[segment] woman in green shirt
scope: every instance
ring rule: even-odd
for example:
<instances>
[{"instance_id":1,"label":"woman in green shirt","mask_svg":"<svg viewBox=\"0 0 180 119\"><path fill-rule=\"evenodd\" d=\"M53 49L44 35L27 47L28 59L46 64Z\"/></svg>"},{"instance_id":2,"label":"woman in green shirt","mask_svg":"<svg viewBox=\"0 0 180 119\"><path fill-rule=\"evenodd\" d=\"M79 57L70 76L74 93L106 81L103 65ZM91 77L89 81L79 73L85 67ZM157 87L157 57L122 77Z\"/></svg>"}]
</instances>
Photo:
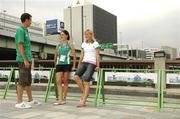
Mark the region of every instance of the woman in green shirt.
<instances>
[{"instance_id":1,"label":"woman in green shirt","mask_svg":"<svg viewBox=\"0 0 180 119\"><path fill-rule=\"evenodd\" d=\"M68 80L69 72L72 70L70 69L75 69L76 61L76 55L74 46L73 42L70 41L70 36L68 32L69 31L63 30L60 34L60 42L57 46L55 50L55 54L54 61L56 68L56 79L58 90L59 98L59 102L54 104L58 105L62 105L66 103L66 99L68 87ZM72 67L70 58L70 54L72 51L73 61L73 68ZM62 79L64 79L64 90L62 87Z\"/></svg>"}]
</instances>

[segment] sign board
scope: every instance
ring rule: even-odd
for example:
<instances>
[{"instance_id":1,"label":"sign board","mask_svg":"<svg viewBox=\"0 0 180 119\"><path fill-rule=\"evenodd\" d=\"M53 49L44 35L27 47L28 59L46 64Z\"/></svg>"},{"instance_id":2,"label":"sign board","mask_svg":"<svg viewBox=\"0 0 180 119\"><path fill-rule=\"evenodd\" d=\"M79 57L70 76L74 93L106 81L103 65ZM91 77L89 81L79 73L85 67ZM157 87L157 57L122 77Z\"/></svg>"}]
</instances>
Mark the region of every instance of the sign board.
<instances>
[{"instance_id":1,"label":"sign board","mask_svg":"<svg viewBox=\"0 0 180 119\"><path fill-rule=\"evenodd\" d=\"M8 79L9 76L11 71L9 70L0 70L0 79Z\"/></svg>"},{"instance_id":2,"label":"sign board","mask_svg":"<svg viewBox=\"0 0 180 119\"><path fill-rule=\"evenodd\" d=\"M166 83L169 84L180 84L180 74L174 73L167 73L166 76Z\"/></svg>"},{"instance_id":3,"label":"sign board","mask_svg":"<svg viewBox=\"0 0 180 119\"><path fill-rule=\"evenodd\" d=\"M105 81L119 81L134 82L141 82L139 83L144 82L148 82L157 83L157 73L140 73L124 72L105 72Z\"/></svg>"},{"instance_id":4,"label":"sign board","mask_svg":"<svg viewBox=\"0 0 180 119\"><path fill-rule=\"evenodd\" d=\"M64 22L58 20L58 19L55 19L51 20L47 20L46 23L46 33L49 34L55 34L59 33L63 28L64 30Z\"/></svg>"}]
</instances>

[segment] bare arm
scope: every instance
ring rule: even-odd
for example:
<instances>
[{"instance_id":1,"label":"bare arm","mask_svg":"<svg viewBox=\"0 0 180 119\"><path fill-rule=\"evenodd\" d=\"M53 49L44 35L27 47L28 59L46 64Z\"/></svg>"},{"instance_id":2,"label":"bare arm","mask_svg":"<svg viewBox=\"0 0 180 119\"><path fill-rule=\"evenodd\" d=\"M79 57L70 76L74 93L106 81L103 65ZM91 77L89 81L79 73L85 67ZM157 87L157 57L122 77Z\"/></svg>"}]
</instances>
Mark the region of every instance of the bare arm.
<instances>
[{"instance_id":1,"label":"bare arm","mask_svg":"<svg viewBox=\"0 0 180 119\"><path fill-rule=\"evenodd\" d=\"M70 45L73 57L73 69L75 69L76 65L76 53L75 48L73 43L70 44Z\"/></svg>"},{"instance_id":2,"label":"bare arm","mask_svg":"<svg viewBox=\"0 0 180 119\"><path fill-rule=\"evenodd\" d=\"M19 51L20 51L22 58L23 56L24 62L25 67L29 67L30 65L30 63L28 61L24 52L23 44L21 43L19 43L18 46Z\"/></svg>"},{"instance_id":3,"label":"bare arm","mask_svg":"<svg viewBox=\"0 0 180 119\"><path fill-rule=\"evenodd\" d=\"M96 50L96 70L98 70L100 66L100 51L98 47Z\"/></svg>"},{"instance_id":4,"label":"bare arm","mask_svg":"<svg viewBox=\"0 0 180 119\"><path fill-rule=\"evenodd\" d=\"M54 65L56 66L57 61L58 49L56 46L54 57Z\"/></svg>"},{"instance_id":5,"label":"bare arm","mask_svg":"<svg viewBox=\"0 0 180 119\"><path fill-rule=\"evenodd\" d=\"M80 59L79 58L78 68L79 66L82 61L84 56L84 52L82 48L81 50Z\"/></svg>"}]
</instances>

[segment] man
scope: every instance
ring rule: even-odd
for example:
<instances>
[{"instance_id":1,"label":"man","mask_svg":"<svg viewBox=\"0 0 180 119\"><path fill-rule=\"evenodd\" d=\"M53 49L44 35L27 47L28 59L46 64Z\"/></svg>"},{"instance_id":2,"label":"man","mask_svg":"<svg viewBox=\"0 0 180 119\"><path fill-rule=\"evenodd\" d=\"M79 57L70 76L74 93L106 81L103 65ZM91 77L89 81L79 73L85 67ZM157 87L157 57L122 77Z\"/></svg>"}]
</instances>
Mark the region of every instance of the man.
<instances>
[{"instance_id":1,"label":"man","mask_svg":"<svg viewBox=\"0 0 180 119\"><path fill-rule=\"evenodd\" d=\"M33 101L31 90L31 84L32 80L31 75L31 45L29 33L27 28L30 27L32 21L32 17L31 15L27 13L23 13L21 16L21 26L18 27L16 31L15 37L16 49L16 61L18 62L19 68L19 80L17 88L17 102L15 106L17 108L25 109L26 108L31 108L31 104L40 104L37 102ZM23 102L23 98L22 100L23 94L23 90L26 89L27 94L28 98L28 102L27 103Z\"/></svg>"}]
</instances>

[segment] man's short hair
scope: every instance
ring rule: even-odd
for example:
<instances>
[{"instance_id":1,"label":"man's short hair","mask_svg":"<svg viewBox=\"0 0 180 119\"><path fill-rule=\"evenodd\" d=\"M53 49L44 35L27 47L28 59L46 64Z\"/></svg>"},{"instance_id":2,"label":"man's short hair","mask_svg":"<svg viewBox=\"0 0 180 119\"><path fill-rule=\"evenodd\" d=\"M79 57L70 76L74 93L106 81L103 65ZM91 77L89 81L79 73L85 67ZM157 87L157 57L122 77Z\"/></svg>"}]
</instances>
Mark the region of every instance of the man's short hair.
<instances>
[{"instance_id":1,"label":"man's short hair","mask_svg":"<svg viewBox=\"0 0 180 119\"><path fill-rule=\"evenodd\" d=\"M29 21L32 16L28 13L23 13L21 16L21 22L24 23L27 18Z\"/></svg>"}]
</instances>

